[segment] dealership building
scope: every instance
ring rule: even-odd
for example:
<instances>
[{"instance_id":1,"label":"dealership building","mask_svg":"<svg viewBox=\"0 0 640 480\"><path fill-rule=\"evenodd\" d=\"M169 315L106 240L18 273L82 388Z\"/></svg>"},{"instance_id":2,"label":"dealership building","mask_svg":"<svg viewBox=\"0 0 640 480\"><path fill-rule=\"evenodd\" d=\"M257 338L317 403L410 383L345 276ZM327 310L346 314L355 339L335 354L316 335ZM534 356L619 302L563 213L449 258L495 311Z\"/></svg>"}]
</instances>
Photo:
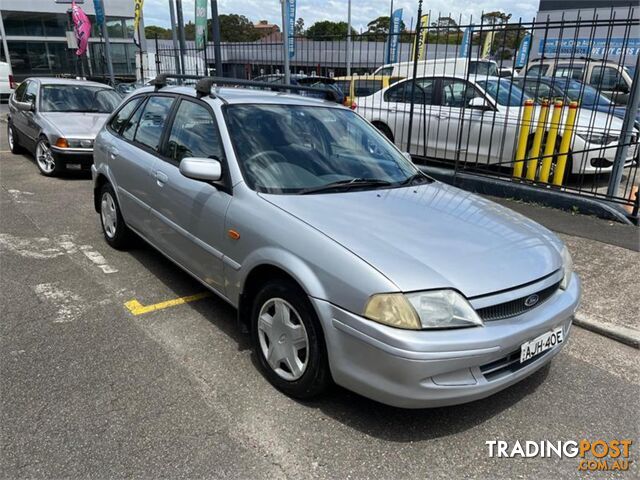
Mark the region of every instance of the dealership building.
<instances>
[{"instance_id":1,"label":"dealership building","mask_svg":"<svg viewBox=\"0 0 640 480\"><path fill-rule=\"evenodd\" d=\"M0 34L2 42L0 50L0 60L10 62L14 78L19 81L27 76L38 75L51 75L83 71L86 76L96 77L105 75L107 70L104 52L104 44L99 27L95 23L94 1L90 0L76 0L76 4L84 10L92 22L92 33L86 59L79 65L74 49L69 48L66 32L70 29L70 20L67 11L71 8L70 2L63 2L59 0L0 0ZM106 24L110 41L114 74L122 79L133 79L136 75L136 59L140 56L139 49L134 42L134 0L104 0ZM144 32L142 23L140 30Z\"/></svg>"}]
</instances>

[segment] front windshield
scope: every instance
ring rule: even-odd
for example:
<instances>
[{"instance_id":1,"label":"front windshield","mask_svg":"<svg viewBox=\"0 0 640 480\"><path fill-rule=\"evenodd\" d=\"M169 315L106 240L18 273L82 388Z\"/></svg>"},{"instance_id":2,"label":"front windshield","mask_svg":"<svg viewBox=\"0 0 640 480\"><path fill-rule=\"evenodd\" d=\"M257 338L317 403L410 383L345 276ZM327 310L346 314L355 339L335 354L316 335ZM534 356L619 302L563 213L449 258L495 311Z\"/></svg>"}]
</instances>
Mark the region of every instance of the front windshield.
<instances>
[{"instance_id":1,"label":"front windshield","mask_svg":"<svg viewBox=\"0 0 640 480\"><path fill-rule=\"evenodd\" d=\"M400 153L373 127L351 110L335 108L282 105L229 105L226 109L226 116L230 133L245 180L250 188L261 192L283 194L324 193L323 187L327 187L326 192L399 186L414 179L416 175L424 181L428 181L407 158ZM332 185L340 185L341 188L330 189Z\"/></svg>"},{"instance_id":2,"label":"front windshield","mask_svg":"<svg viewBox=\"0 0 640 480\"><path fill-rule=\"evenodd\" d=\"M83 112L110 113L114 111L121 101L121 97L113 90L109 88L94 86L72 85L63 85L54 84L42 86L41 93L41 111L46 112Z\"/></svg>"},{"instance_id":3,"label":"front windshield","mask_svg":"<svg viewBox=\"0 0 640 480\"><path fill-rule=\"evenodd\" d=\"M534 99L510 81L506 79L477 80L477 84L485 90L492 98L496 100L499 105L506 106L522 106L525 100Z\"/></svg>"}]
</instances>

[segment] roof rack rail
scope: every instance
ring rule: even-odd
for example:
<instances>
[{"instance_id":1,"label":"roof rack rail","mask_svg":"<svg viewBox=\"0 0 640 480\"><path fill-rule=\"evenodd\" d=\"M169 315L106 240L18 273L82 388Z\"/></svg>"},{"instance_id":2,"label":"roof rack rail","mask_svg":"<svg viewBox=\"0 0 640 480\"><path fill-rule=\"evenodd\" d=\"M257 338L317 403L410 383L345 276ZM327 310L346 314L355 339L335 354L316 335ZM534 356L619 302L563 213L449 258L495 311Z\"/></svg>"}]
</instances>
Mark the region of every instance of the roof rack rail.
<instances>
[{"instance_id":1,"label":"roof rack rail","mask_svg":"<svg viewBox=\"0 0 640 480\"><path fill-rule=\"evenodd\" d=\"M167 79L186 80L197 80L195 88L198 98L209 95L218 97L210 91L214 85L224 86L241 87L261 88L273 91L279 91L295 93L298 92L310 92L324 95L325 99L339 103L341 102L341 98L338 93L331 89L307 86L279 84L247 80L217 77L210 77L195 75L159 74L150 84L154 86L156 91L167 86Z\"/></svg>"}]
</instances>

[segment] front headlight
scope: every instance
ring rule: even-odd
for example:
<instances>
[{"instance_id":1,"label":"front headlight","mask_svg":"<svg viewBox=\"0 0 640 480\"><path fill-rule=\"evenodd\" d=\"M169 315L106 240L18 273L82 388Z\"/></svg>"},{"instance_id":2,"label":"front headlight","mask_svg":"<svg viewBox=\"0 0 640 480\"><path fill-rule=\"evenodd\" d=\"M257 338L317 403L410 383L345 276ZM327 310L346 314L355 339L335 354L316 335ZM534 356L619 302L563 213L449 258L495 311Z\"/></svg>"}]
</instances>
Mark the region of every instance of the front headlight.
<instances>
[{"instance_id":1,"label":"front headlight","mask_svg":"<svg viewBox=\"0 0 640 480\"><path fill-rule=\"evenodd\" d=\"M403 294L399 293L374 295L370 299L365 309L364 316L374 321L399 328L418 330L419 329L434 329L482 326L483 322L469 303L462 295L453 290L440 290Z\"/></svg>"},{"instance_id":2,"label":"front headlight","mask_svg":"<svg viewBox=\"0 0 640 480\"><path fill-rule=\"evenodd\" d=\"M576 134L586 142L588 143L600 145L607 145L614 142L618 142L619 136L607 134L592 133L586 132L576 132Z\"/></svg>"},{"instance_id":3,"label":"front headlight","mask_svg":"<svg viewBox=\"0 0 640 480\"><path fill-rule=\"evenodd\" d=\"M55 145L60 148L93 148L93 139L76 139L60 137L56 142Z\"/></svg>"},{"instance_id":4,"label":"front headlight","mask_svg":"<svg viewBox=\"0 0 640 480\"><path fill-rule=\"evenodd\" d=\"M572 277L573 271L573 263L572 258L566 246L564 246L561 253L563 264L563 269L564 273L563 278L560 284L560 289L566 290L569 286Z\"/></svg>"}]
</instances>

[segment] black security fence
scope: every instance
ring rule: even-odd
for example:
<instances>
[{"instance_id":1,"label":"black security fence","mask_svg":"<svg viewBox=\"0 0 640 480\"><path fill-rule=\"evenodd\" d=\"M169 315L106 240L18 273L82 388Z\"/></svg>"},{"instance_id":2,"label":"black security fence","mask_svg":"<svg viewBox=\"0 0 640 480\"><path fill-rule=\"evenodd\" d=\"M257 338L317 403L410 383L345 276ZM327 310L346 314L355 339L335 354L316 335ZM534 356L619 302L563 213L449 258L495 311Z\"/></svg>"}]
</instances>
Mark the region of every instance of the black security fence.
<instances>
[{"instance_id":1,"label":"black security fence","mask_svg":"<svg viewBox=\"0 0 640 480\"><path fill-rule=\"evenodd\" d=\"M371 122L402 150L410 153L416 163L447 168L456 175L460 173L534 187L547 192L558 191L612 202L625 208L629 216L638 216L639 148L640 115L638 111L640 32L639 9L572 11L557 18L539 18L529 23L491 15L467 21L431 12L413 28L394 35L382 32L343 36L296 36L290 63L291 83L317 81L318 85L332 84L344 94L344 103ZM159 73L179 73L284 82L284 50L281 36L273 36L251 43L221 43L220 48L222 72L215 72L215 45L197 50L191 41L182 51L175 49L171 41L149 40L155 49L154 60L144 75L152 77Z\"/></svg>"}]
</instances>

